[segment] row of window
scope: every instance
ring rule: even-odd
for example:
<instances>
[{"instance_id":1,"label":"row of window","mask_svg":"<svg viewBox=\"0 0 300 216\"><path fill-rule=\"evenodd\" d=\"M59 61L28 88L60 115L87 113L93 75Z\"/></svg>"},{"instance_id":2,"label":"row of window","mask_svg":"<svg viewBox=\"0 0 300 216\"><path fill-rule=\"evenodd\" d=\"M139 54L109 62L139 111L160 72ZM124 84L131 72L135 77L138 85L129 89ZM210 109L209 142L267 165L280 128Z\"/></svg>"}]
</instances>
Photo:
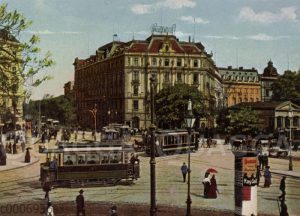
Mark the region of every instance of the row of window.
<instances>
[{"instance_id":1,"label":"row of window","mask_svg":"<svg viewBox=\"0 0 300 216\"><path fill-rule=\"evenodd\" d=\"M228 76L222 75L222 77L221 75L222 79L226 80L241 81L245 81L252 82L250 81L254 82L252 81L258 81L258 77L254 77L246 76L248 77L243 76L239 77L240 76Z\"/></svg>"},{"instance_id":2,"label":"row of window","mask_svg":"<svg viewBox=\"0 0 300 216\"><path fill-rule=\"evenodd\" d=\"M238 103L245 102L252 102L259 101L259 97L258 99L257 97L255 101L254 98L249 98L251 99L246 98L242 99L244 98L237 98L233 97L232 100L233 101L233 105Z\"/></svg>"},{"instance_id":3,"label":"row of window","mask_svg":"<svg viewBox=\"0 0 300 216\"><path fill-rule=\"evenodd\" d=\"M133 71L132 78L133 81L140 82L140 72L138 71ZM179 82L183 82L183 73L181 72L177 72L176 75L176 81ZM170 82L171 73L169 72L164 72L164 82ZM193 83L199 83L199 73L193 73ZM156 77L157 79L157 74Z\"/></svg>"},{"instance_id":4,"label":"row of window","mask_svg":"<svg viewBox=\"0 0 300 216\"><path fill-rule=\"evenodd\" d=\"M152 57L150 63L151 66L167 66L165 67L174 66L180 67L184 66L183 60L180 58L173 59L167 58L161 59L163 58L158 58ZM142 60L142 58L136 57L130 58L132 57L128 57L127 60L127 65L130 66L136 66L143 65ZM200 60L196 59L192 60L191 61L191 66L195 67L199 67L200 63L199 65ZM175 60L176 64L174 64L174 62Z\"/></svg>"}]
</instances>

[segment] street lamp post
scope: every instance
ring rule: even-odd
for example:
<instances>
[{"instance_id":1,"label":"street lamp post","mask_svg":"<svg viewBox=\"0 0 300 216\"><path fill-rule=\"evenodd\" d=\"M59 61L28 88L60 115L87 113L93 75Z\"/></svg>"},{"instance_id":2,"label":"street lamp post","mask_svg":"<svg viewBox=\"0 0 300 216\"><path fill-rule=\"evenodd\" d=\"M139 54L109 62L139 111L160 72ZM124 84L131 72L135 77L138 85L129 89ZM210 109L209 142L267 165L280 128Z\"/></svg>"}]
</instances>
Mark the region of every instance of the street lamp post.
<instances>
[{"instance_id":1,"label":"street lamp post","mask_svg":"<svg viewBox=\"0 0 300 216\"><path fill-rule=\"evenodd\" d=\"M97 129L96 131L97 123L97 117L96 119L97 115L97 104L94 104L94 108L90 110L89 110L92 114L92 115L94 118L94 128L95 136L96 138L96 133Z\"/></svg>"},{"instance_id":2,"label":"street lamp post","mask_svg":"<svg viewBox=\"0 0 300 216\"><path fill-rule=\"evenodd\" d=\"M195 119L192 112L192 103L190 99L188 102L188 107L187 111L188 111L187 115L185 119L185 122L187 126L189 137L188 143L189 147L188 154L188 185L187 198L186 202L187 206L186 212L186 216L190 216L191 214L191 205L192 201L190 195L190 175L191 171L190 164L190 154L191 148L190 150L191 138L191 130L194 124L195 120Z\"/></svg>"},{"instance_id":3,"label":"street lamp post","mask_svg":"<svg viewBox=\"0 0 300 216\"><path fill-rule=\"evenodd\" d=\"M290 140L289 145L289 171L292 171L293 170L292 157L292 148L291 150L292 142L292 126L293 114L293 110L291 108L291 106L288 112L289 117L290 121L290 138L289 142Z\"/></svg>"},{"instance_id":4,"label":"street lamp post","mask_svg":"<svg viewBox=\"0 0 300 216\"><path fill-rule=\"evenodd\" d=\"M151 201L150 212L150 216L156 216L156 177L155 168L156 164L155 157L155 129L156 127L154 123L154 85L156 81L155 77L153 74L150 78L150 90L151 110L151 123L150 127L151 135L151 144L150 153L151 157L150 159L150 163L151 189Z\"/></svg>"}]
</instances>

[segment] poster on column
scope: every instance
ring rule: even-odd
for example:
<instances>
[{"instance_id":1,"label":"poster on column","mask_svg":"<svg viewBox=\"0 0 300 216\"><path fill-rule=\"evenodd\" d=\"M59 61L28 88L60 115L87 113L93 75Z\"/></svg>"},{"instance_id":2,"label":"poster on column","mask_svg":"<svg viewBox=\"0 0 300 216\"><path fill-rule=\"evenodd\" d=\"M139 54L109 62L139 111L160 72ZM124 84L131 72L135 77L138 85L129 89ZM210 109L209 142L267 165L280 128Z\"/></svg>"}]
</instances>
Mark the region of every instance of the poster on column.
<instances>
[{"instance_id":1,"label":"poster on column","mask_svg":"<svg viewBox=\"0 0 300 216\"><path fill-rule=\"evenodd\" d=\"M244 157L242 160L242 164L243 182L243 200L251 200L251 187L257 185L257 178L256 174L257 166L257 158L255 157Z\"/></svg>"}]
</instances>

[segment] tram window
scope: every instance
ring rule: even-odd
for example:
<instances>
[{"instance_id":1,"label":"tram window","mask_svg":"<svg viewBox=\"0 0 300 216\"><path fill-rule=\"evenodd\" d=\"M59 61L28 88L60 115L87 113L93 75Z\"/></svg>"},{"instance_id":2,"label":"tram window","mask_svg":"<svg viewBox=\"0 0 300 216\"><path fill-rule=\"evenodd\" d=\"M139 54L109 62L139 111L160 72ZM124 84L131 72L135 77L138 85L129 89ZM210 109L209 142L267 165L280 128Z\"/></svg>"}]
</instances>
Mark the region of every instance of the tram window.
<instances>
[{"instance_id":1,"label":"tram window","mask_svg":"<svg viewBox=\"0 0 300 216\"><path fill-rule=\"evenodd\" d=\"M98 164L99 162L99 155L95 153L91 153L93 154L87 154L87 164Z\"/></svg>"},{"instance_id":2,"label":"tram window","mask_svg":"<svg viewBox=\"0 0 300 216\"><path fill-rule=\"evenodd\" d=\"M105 164L109 163L109 158L107 153L103 154L101 154L101 164Z\"/></svg>"},{"instance_id":3,"label":"tram window","mask_svg":"<svg viewBox=\"0 0 300 216\"><path fill-rule=\"evenodd\" d=\"M121 155L123 154L119 153L111 153L110 156L110 163L120 163L122 160L122 156Z\"/></svg>"},{"instance_id":4,"label":"tram window","mask_svg":"<svg viewBox=\"0 0 300 216\"><path fill-rule=\"evenodd\" d=\"M74 164L76 160L75 155L64 155L64 165L73 165Z\"/></svg>"},{"instance_id":5,"label":"tram window","mask_svg":"<svg viewBox=\"0 0 300 216\"><path fill-rule=\"evenodd\" d=\"M84 154L80 154L79 156L78 154L78 164L80 165L85 164L86 160L85 159L85 155Z\"/></svg>"}]
</instances>

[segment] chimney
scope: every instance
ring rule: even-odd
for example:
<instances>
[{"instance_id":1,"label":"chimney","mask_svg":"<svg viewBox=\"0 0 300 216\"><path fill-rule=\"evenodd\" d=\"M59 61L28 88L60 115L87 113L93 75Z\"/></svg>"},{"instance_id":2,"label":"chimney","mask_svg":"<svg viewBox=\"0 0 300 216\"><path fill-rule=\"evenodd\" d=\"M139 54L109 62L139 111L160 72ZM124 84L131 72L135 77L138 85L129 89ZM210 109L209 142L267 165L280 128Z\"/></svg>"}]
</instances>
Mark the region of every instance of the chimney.
<instances>
[{"instance_id":1,"label":"chimney","mask_svg":"<svg viewBox=\"0 0 300 216\"><path fill-rule=\"evenodd\" d=\"M191 41L191 37L189 35L189 44Z\"/></svg>"},{"instance_id":2,"label":"chimney","mask_svg":"<svg viewBox=\"0 0 300 216\"><path fill-rule=\"evenodd\" d=\"M227 66L229 67L227 68L231 70L232 68L232 66Z\"/></svg>"},{"instance_id":3,"label":"chimney","mask_svg":"<svg viewBox=\"0 0 300 216\"><path fill-rule=\"evenodd\" d=\"M243 67L239 67L239 70L243 70Z\"/></svg>"}]
</instances>

